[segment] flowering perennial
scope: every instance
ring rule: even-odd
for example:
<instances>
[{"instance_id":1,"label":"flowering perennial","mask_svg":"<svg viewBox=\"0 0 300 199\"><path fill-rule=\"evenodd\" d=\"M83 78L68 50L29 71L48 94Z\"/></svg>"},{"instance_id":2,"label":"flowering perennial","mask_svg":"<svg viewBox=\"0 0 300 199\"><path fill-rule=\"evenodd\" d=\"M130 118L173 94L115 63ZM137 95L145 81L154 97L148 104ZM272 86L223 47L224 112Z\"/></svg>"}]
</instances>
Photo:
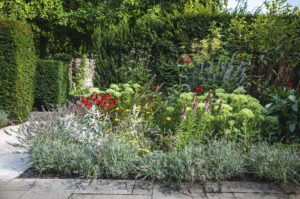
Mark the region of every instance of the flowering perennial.
<instances>
[{"instance_id":1,"label":"flowering perennial","mask_svg":"<svg viewBox=\"0 0 300 199\"><path fill-rule=\"evenodd\" d=\"M87 97L82 97L81 99L81 103L82 107L86 107L89 111L94 105L98 108L103 111L109 111L114 109L118 103L118 99L116 99L110 94L103 94L93 93L90 97L86 98Z\"/></svg>"}]
</instances>

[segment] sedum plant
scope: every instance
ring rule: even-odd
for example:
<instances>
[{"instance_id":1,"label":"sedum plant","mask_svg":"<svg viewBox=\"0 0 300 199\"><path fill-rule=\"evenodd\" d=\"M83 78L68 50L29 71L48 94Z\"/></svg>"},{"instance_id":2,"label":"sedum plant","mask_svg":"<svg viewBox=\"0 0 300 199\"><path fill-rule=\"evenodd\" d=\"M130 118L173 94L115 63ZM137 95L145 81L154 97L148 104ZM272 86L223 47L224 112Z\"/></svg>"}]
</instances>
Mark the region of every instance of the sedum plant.
<instances>
[{"instance_id":1,"label":"sedum plant","mask_svg":"<svg viewBox=\"0 0 300 199\"><path fill-rule=\"evenodd\" d=\"M213 92L211 91L200 96L198 96L194 93L182 93L178 101L178 106L184 108L184 111L182 115L182 120L178 129L178 146L183 147L191 142L199 144L200 143L205 143L220 138L241 143L245 150L250 147L250 143L260 140L263 136L264 130L271 130L265 125L270 125L270 127L278 124L278 121L274 118L267 117L267 110L261 105L257 99L245 94L246 90L239 88L230 93L225 93L224 89L217 89Z\"/></svg>"}]
</instances>

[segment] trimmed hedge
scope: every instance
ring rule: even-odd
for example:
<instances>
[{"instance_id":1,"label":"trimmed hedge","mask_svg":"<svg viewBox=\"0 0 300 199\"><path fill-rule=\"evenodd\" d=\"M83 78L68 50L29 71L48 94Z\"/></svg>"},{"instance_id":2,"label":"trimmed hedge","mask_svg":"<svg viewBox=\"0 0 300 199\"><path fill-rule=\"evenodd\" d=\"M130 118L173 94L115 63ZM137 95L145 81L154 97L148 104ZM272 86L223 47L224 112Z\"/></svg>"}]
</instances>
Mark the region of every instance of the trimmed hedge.
<instances>
[{"instance_id":1,"label":"trimmed hedge","mask_svg":"<svg viewBox=\"0 0 300 199\"><path fill-rule=\"evenodd\" d=\"M68 93L68 65L62 61L50 60L39 60L37 66L36 79L35 102L36 107L40 109L43 107L46 109L53 107L64 104L66 101Z\"/></svg>"},{"instance_id":2,"label":"trimmed hedge","mask_svg":"<svg viewBox=\"0 0 300 199\"><path fill-rule=\"evenodd\" d=\"M15 121L22 121L26 119L32 108L34 97L34 79L36 67L36 58L32 32L30 26L17 21L0 20L0 108L8 113L9 113L9 118Z\"/></svg>"},{"instance_id":3,"label":"trimmed hedge","mask_svg":"<svg viewBox=\"0 0 300 199\"><path fill-rule=\"evenodd\" d=\"M134 24L129 21L123 22L119 24L113 25L109 28L100 26L96 28L93 36L95 45L96 65L94 82L96 86L102 87L106 87L115 82L127 82L127 75L122 75L123 71L119 72L122 67L130 66L134 69L139 61L140 52L145 53L140 56L144 59L146 56L150 56L149 64L144 66L146 70L150 71L151 75L156 74L157 78L158 84L164 82L166 87L174 85L178 82L176 67L175 62L178 57L185 52L189 53L191 44L196 38L200 40L205 38L211 34L209 29L213 23L222 24L227 27L230 23L232 17L230 14L214 12L210 13L201 13L193 15L183 14L179 16L174 16L171 14L159 16L159 22L157 19L147 15L138 18ZM187 51L185 51L180 47L185 46ZM147 77L144 83L148 81L149 77ZM132 52L138 51L133 56ZM129 64L133 62L133 66ZM249 19L251 16L247 16ZM134 79L132 81L138 81Z\"/></svg>"}]
</instances>

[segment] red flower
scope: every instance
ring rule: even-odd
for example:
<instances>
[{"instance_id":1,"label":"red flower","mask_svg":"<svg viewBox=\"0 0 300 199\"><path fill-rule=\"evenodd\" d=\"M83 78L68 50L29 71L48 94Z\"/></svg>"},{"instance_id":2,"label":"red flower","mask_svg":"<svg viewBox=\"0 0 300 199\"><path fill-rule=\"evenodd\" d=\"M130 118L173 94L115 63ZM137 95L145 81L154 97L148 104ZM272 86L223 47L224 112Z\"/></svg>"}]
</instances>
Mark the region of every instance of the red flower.
<instances>
[{"instance_id":1,"label":"red flower","mask_svg":"<svg viewBox=\"0 0 300 199\"><path fill-rule=\"evenodd\" d=\"M92 104L91 103L87 105L87 109L90 110L92 108Z\"/></svg>"},{"instance_id":2,"label":"red flower","mask_svg":"<svg viewBox=\"0 0 300 199\"><path fill-rule=\"evenodd\" d=\"M81 103L85 105L87 105L89 103L89 99L88 99L84 97L81 98Z\"/></svg>"},{"instance_id":3,"label":"red flower","mask_svg":"<svg viewBox=\"0 0 300 199\"><path fill-rule=\"evenodd\" d=\"M200 85L198 88L197 86L194 90L196 93L200 93L203 89Z\"/></svg>"},{"instance_id":4,"label":"red flower","mask_svg":"<svg viewBox=\"0 0 300 199\"><path fill-rule=\"evenodd\" d=\"M290 81L288 81L287 84L288 87L291 88L293 87L293 83Z\"/></svg>"},{"instance_id":5,"label":"red flower","mask_svg":"<svg viewBox=\"0 0 300 199\"><path fill-rule=\"evenodd\" d=\"M187 63L191 63L192 62L192 58L188 57L186 57L185 59L184 57L184 62Z\"/></svg>"}]
</instances>

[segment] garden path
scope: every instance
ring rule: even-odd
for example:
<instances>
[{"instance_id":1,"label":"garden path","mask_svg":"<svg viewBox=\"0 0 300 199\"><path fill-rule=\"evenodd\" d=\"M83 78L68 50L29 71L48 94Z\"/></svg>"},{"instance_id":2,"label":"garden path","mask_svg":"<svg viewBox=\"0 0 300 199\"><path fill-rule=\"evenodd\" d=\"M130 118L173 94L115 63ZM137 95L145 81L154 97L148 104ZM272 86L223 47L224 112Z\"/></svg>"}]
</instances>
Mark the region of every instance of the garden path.
<instances>
[{"instance_id":1,"label":"garden path","mask_svg":"<svg viewBox=\"0 0 300 199\"><path fill-rule=\"evenodd\" d=\"M19 127L20 129L20 124L15 126L11 126L0 129L0 184L1 186L1 181L7 181L15 178L21 174L30 167L28 154L24 153L21 149L13 146L19 143L17 139L17 134ZM2 199L1 196L0 199Z\"/></svg>"},{"instance_id":2,"label":"garden path","mask_svg":"<svg viewBox=\"0 0 300 199\"><path fill-rule=\"evenodd\" d=\"M71 179L15 179L3 184L0 188L0 198L3 199L180 199L191 199L196 198L200 199L204 198L213 199L300 199L300 187L290 184L277 184L265 183L243 182L221 182L219 185L215 183L208 183L204 185L196 184L192 186L182 185L169 185L157 184L147 181L119 180L93 180Z\"/></svg>"}]
</instances>

